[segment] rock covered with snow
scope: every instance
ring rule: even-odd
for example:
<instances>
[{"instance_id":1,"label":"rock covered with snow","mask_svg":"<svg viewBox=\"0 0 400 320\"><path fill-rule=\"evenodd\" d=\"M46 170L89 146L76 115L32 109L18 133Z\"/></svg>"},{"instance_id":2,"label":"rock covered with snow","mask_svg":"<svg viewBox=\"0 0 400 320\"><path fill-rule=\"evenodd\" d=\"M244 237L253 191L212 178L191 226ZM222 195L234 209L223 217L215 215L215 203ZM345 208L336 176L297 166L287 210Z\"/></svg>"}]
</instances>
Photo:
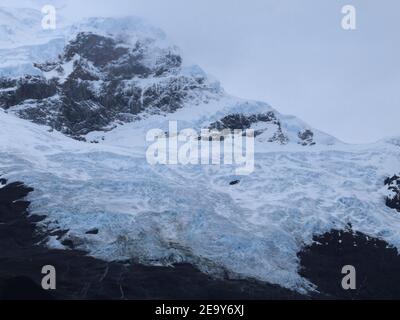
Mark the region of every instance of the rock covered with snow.
<instances>
[{"instance_id":1,"label":"rock covered with snow","mask_svg":"<svg viewBox=\"0 0 400 320\"><path fill-rule=\"evenodd\" d=\"M182 59L172 48L163 49L154 47L154 43L150 40L137 41L132 47L125 42L117 39L87 32L81 32L67 44L58 61L33 65L43 73L39 76L28 75L17 79L3 78L0 84L0 106L17 114L21 117L41 124L45 124L68 135L78 138L92 131L108 130L118 122L127 122L135 120L141 113L154 114L173 112L183 106L184 100L206 90L218 94L218 88L215 88L203 77L180 74Z\"/></svg>"},{"instance_id":2,"label":"rock covered with snow","mask_svg":"<svg viewBox=\"0 0 400 320\"><path fill-rule=\"evenodd\" d=\"M48 44L64 42L62 50L51 59L39 59L31 63L23 76L10 76L9 68L0 68L0 107L10 111L25 119L44 124L69 136L83 140L97 132L106 132L123 124L151 118L144 127L151 127L150 123L156 125L158 120L150 116L172 114L177 117L180 109L190 110L191 115L186 116L185 123L198 130L203 128L218 129L254 129L259 141L281 144L296 143L305 146L311 146L317 143L334 144L337 140L313 129L296 118L281 115L268 105L253 101L244 101L226 94L219 83L198 67L186 65L178 49L171 43L162 31L147 24L137 17L126 18L91 18L75 24L61 28L57 34L58 40L52 37ZM3 54L8 57L12 56L12 51L8 51ZM42 43L28 48L42 48ZM193 107L201 110L194 112Z\"/></svg>"},{"instance_id":3,"label":"rock covered with snow","mask_svg":"<svg viewBox=\"0 0 400 320\"><path fill-rule=\"evenodd\" d=\"M386 199L386 204L387 206L400 212L400 178L397 174L385 180L385 184L388 188L389 194Z\"/></svg>"}]
</instances>

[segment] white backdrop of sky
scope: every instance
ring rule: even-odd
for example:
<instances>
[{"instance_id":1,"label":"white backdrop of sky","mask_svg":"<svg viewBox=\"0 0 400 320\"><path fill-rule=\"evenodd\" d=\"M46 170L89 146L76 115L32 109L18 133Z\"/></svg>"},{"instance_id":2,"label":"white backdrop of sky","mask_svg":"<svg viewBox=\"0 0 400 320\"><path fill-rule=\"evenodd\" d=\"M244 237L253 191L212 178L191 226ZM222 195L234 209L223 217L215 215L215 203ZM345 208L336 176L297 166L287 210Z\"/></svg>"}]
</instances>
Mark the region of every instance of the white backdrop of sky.
<instances>
[{"instance_id":1,"label":"white backdrop of sky","mask_svg":"<svg viewBox=\"0 0 400 320\"><path fill-rule=\"evenodd\" d=\"M346 142L357 143L372 142L387 136L400 136L400 1L396 0L153 0L43 0L0 0L1 5L40 7L45 4L55 4L66 18L77 19L89 16L119 16L132 15L139 16L164 30L172 41L180 47L185 59L200 66L208 73L219 79L226 91L236 96L268 102L280 112L300 117L312 126L331 134ZM341 28L342 7L349 4L357 9L357 30L346 31Z\"/></svg>"}]
</instances>

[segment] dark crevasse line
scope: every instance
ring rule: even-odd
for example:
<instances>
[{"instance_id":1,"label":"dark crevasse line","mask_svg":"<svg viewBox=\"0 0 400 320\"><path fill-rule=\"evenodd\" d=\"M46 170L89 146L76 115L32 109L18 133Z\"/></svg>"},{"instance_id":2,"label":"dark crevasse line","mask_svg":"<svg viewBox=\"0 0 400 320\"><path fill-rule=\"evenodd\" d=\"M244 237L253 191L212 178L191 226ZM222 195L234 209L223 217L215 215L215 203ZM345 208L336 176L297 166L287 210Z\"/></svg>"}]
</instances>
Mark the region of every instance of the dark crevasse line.
<instances>
[{"instance_id":1,"label":"dark crevasse line","mask_svg":"<svg viewBox=\"0 0 400 320\"><path fill-rule=\"evenodd\" d=\"M274 285L247 280L222 280L214 279L202 273L189 264L177 264L174 268L154 267L118 262L106 262L89 256L84 252L76 250L51 250L40 244L47 238L48 234L39 233L35 223L41 221L44 217L28 215L29 202L21 200L34 190L19 182L7 184L3 178L1 182L0 195L0 299L159 299L294 299L306 298L293 292ZM44 291L40 285L43 276L41 270L44 265L51 265L55 267L57 272L57 289L53 291Z\"/></svg>"}]
</instances>

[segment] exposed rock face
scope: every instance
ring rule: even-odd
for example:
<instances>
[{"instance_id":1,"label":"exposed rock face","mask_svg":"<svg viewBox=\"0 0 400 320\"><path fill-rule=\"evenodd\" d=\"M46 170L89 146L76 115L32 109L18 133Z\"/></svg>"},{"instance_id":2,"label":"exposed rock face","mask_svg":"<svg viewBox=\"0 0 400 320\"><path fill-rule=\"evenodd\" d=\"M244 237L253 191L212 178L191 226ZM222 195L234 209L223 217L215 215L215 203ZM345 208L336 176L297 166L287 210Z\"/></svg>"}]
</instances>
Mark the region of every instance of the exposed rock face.
<instances>
[{"instance_id":1,"label":"exposed rock face","mask_svg":"<svg viewBox=\"0 0 400 320\"><path fill-rule=\"evenodd\" d=\"M65 61L70 61L77 55L86 60L92 62L94 66L104 68L113 61L117 61L130 52L127 47L119 47L114 39L101 36L89 33L81 33L77 35L76 39L70 42L66 47L64 57Z\"/></svg>"},{"instance_id":2,"label":"exposed rock face","mask_svg":"<svg viewBox=\"0 0 400 320\"><path fill-rule=\"evenodd\" d=\"M256 102L242 101L226 94L218 83L196 66L184 66L180 52L164 38L163 33L132 18L122 19L110 19L94 18L67 28L58 46L48 45L55 50L51 58L45 55L37 60L42 63L31 63L29 74L15 78L5 78L8 73L0 69L0 107L22 118L51 128L78 140L98 141L86 136L90 133L105 132L125 123L142 120L153 115L165 115L178 112L182 108L196 107L211 111L191 123L198 130L208 127L213 130L253 129L259 142L285 145L291 142L309 146L321 141L320 136L305 128L304 124L283 116L266 104ZM200 119L203 128L197 127ZM208 108L214 103L216 108ZM46 59L53 59L45 63ZM47 50L34 47L38 50Z\"/></svg>"},{"instance_id":3,"label":"exposed rock face","mask_svg":"<svg viewBox=\"0 0 400 320\"><path fill-rule=\"evenodd\" d=\"M245 130L251 128L252 124L259 122L271 122L275 124L279 123L275 117L274 113L270 112L266 114L259 114L247 116L240 114L235 114L229 115L218 121L210 125L210 129L215 129L220 131L224 129L228 129L232 130L236 129Z\"/></svg>"},{"instance_id":4,"label":"exposed rock face","mask_svg":"<svg viewBox=\"0 0 400 320\"><path fill-rule=\"evenodd\" d=\"M57 62L35 65L46 76L27 76L20 79L0 79L0 107L15 112L20 117L40 124L47 125L72 137L80 139L86 134L93 131L105 131L111 129L116 123L133 121L147 114L159 114L173 112L182 107L185 99L190 98L202 91L214 92L215 88L211 88L205 78L180 74L182 60L179 55L167 50L153 50L151 42L138 42L132 47L113 38L82 32L68 44Z\"/></svg>"},{"instance_id":5,"label":"exposed rock face","mask_svg":"<svg viewBox=\"0 0 400 320\"><path fill-rule=\"evenodd\" d=\"M57 90L56 81L49 81L38 76L27 76L18 80L14 79L0 79L0 104L4 109L8 109L12 106L17 105L26 100L43 100L52 96L56 94Z\"/></svg>"},{"instance_id":6,"label":"exposed rock face","mask_svg":"<svg viewBox=\"0 0 400 320\"><path fill-rule=\"evenodd\" d=\"M400 292L400 275L398 271L400 264L400 257L396 248L390 246L385 241L375 238L373 238L359 232L352 231L351 227L346 230L331 230L330 232L314 237L314 243L304 248L298 255L301 265L300 274L317 286L318 291L327 295L334 299L398 299ZM356 290L344 290L342 286L342 281L346 274L342 274L342 268L349 265L353 266L356 271Z\"/></svg>"},{"instance_id":7,"label":"exposed rock face","mask_svg":"<svg viewBox=\"0 0 400 320\"><path fill-rule=\"evenodd\" d=\"M278 129L277 130L274 134L268 141L269 142L277 142L283 145L288 143L289 140L287 136L284 134L280 125L278 125Z\"/></svg>"},{"instance_id":8,"label":"exposed rock face","mask_svg":"<svg viewBox=\"0 0 400 320\"><path fill-rule=\"evenodd\" d=\"M131 39L125 35L96 31L78 32L66 45L57 59L46 63L35 63L34 67L39 75L28 75L17 78L0 78L0 108L6 109L20 117L51 128L78 140L86 141L86 135L91 132L112 130L120 124L141 120L152 115L164 115L176 112L186 106L200 106L215 101L223 101L227 96L219 85L198 68L187 68L182 65L182 59L175 47L165 46L156 39L143 37ZM260 136L260 141L285 145L291 141L306 146L314 145L315 134L310 130L306 130L289 134L282 118L276 111L264 111L259 105L245 102L246 111L238 109L222 113L220 119L214 117L207 125L212 130L254 129L256 137ZM88 25L107 24L116 22L97 20ZM232 99L232 107L239 103Z\"/></svg>"},{"instance_id":9,"label":"exposed rock face","mask_svg":"<svg viewBox=\"0 0 400 320\"><path fill-rule=\"evenodd\" d=\"M308 129L301 132L299 132L298 136L300 140L298 143L304 146L311 146L316 144L314 141L314 133L310 130Z\"/></svg>"},{"instance_id":10,"label":"exposed rock face","mask_svg":"<svg viewBox=\"0 0 400 320\"><path fill-rule=\"evenodd\" d=\"M255 130L255 136L261 135L263 133L268 130L274 130L273 136L269 140L269 142L277 142L281 144L286 144L288 141L288 139L282 131L281 123L273 112L267 112L269 113L261 114L246 115L240 114L232 114L227 116L216 122L211 124L209 128L210 130L214 130L221 131L225 129L232 130L232 131L236 129L245 130L252 128L256 125L258 126ZM268 128L267 125L271 125L272 128Z\"/></svg>"},{"instance_id":11,"label":"exposed rock face","mask_svg":"<svg viewBox=\"0 0 400 320\"><path fill-rule=\"evenodd\" d=\"M388 189L392 194L386 198L386 204L387 206L400 212L400 177L396 175L394 175L394 176L385 180L385 185L388 186Z\"/></svg>"}]
</instances>

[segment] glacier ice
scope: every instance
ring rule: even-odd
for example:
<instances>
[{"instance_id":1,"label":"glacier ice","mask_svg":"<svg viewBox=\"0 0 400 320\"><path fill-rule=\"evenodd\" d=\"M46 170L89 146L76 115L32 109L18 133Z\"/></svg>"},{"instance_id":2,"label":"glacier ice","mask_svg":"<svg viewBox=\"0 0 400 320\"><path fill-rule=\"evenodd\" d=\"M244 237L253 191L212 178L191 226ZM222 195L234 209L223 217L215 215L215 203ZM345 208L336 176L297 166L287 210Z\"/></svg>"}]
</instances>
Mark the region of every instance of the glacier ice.
<instances>
[{"instance_id":1,"label":"glacier ice","mask_svg":"<svg viewBox=\"0 0 400 320\"><path fill-rule=\"evenodd\" d=\"M225 270L235 277L250 277L299 290L308 289L308 283L297 274L298 262L296 254L302 245L310 243L314 234L324 232L334 227L339 228L351 223L355 230L383 239L400 248L400 216L384 205L383 180L398 165L400 156L398 147L383 142L369 146L327 145L307 149L294 145L267 147L259 143L256 152L256 169L253 175L240 178L241 183L233 187L228 184L236 176L231 166L151 166L145 161L144 148L107 144L88 144L70 139L57 132L48 132L46 128L25 121L0 111L0 170L9 180L20 180L35 188L29 199L32 203L32 213L48 215L42 226L46 228L70 229L68 236L82 249L88 250L92 255L110 260L131 258L146 264L169 264L182 261L194 263L206 272L217 274ZM100 229L98 236L86 235L87 231L94 228Z\"/></svg>"}]
</instances>

